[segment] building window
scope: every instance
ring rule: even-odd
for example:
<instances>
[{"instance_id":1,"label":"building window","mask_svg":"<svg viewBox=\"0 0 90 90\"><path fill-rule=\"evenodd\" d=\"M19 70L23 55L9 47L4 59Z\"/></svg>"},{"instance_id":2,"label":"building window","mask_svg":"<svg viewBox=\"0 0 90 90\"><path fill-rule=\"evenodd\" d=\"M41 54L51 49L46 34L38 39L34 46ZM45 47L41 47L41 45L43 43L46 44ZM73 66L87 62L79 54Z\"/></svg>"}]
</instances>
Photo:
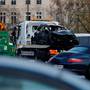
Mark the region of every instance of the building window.
<instances>
[{"instance_id":1,"label":"building window","mask_svg":"<svg viewBox=\"0 0 90 90\"><path fill-rule=\"evenodd\" d=\"M0 12L0 22L6 23L6 13L4 12Z\"/></svg>"},{"instance_id":2,"label":"building window","mask_svg":"<svg viewBox=\"0 0 90 90\"><path fill-rule=\"evenodd\" d=\"M31 18L31 12L26 12L26 20L29 20L30 22Z\"/></svg>"},{"instance_id":3,"label":"building window","mask_svg":"<svg viewBox=\"0 0 90 90\"><path fill-rule=\"evenodd\" d=\"M37 19L42 19L42 12L38 12L36 13L37 15Z\"/></svg>"},{"instance_id":4,"label":"building window","mask_svg":"<svg viewBox=\"0 0 90 90\"><path fill-rule=\"evenodd\" d=\"M11 0L11 5L16 5L16 0Z\"/></svg>"},{"instance_id":5,"label":"building window","mask_svg":"<svg viewBox=\"0 0 90 90\"><path fill-rule=\"evenodd\" d=\"M12 24L16 24L17 20L16 12L11 12L11 22Z\"/></svg>"},{"instance_id":6,"label":"building window","mask_svg":"<svg viewBox=\"0 0 90 90\"><path fill-rule=\"evenodd\" d=\"M26 0L26 4L30 4L31 2L31 0Z\"/></svg>"},{"instance_id":7,"label":"building window","mask_svg":"<svg viewBox=\"0 0 90 90\"><path fill-rule=\"evenodd\" d=\"M42 4L42 0L36 0L37 5L38 4Z\"/></svg>"},{"instance_id":8,"label":"building window","mask_svg":"<svg viewBox=\"0 0 90 90\"><path fill-rule=\"evenodd\" d=\"M0 0L0 5L5 5L5 0Z\"/></svg>"}]
</instances>

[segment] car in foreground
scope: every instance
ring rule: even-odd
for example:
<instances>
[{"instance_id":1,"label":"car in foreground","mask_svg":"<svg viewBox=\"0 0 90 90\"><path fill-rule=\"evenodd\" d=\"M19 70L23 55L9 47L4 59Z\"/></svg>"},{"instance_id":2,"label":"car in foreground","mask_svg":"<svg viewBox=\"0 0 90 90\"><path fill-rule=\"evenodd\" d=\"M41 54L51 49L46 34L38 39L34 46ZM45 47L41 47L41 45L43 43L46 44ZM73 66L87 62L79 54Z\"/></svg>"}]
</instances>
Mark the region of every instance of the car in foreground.
<instances>
[{"instance_id":1,"label":"car in foreground","mask_svg":"<svg viewBox=\"0 0 90 90\"><path fill-rule=\"evenodd\" d=\"M47 63L49 63L55 65L60 69L64 68L69 70L78 74L85 75L86 78L89 79L90 79L90 46L78 45L80 46L77 46L67 51L65 51L50 58Z\"/></svg>"},{"instance_id":2,"label":"car in foreground","mask_svg":"<svg viewBox=\"0 0 90 90\"><path fill-rule=\"evenodd\" d=\"M86 81L79 78L75 78L77 77L75 75L68 72L66 71L62 71L61 73L58 69L51 67L53 66L49 66L46 64L40 63L33 60L30 60L30 61L26 59L15 58L7 57L0 57L0 90L90 90L90 86L89 85L90 83ZM66 76L67 74L67 78Z\"/></svg>"}]
</instances>

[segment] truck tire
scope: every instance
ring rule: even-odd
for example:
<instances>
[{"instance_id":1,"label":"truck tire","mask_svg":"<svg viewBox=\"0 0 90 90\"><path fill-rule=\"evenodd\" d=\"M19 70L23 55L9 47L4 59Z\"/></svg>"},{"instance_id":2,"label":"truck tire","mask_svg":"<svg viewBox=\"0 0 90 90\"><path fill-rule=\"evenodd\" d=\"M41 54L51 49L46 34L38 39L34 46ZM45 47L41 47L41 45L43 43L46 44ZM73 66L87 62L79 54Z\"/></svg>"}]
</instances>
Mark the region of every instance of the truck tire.
<instances>
[{"instance_id":1,"label":"truck tire","mask_svg":"<svg viewBox=\"0 0 90 90\"><path fill-rule=\"evenodd\" d=\"M40 51L40 49L36 51L36 55L37 59L39 59L44 62L49 60L49 56L50 58L49 53L48 51L50 50L46 50L42 49Z\"/></svg>"},{"instance_id":2,"label":"truck tire","mask_svg":"<svg viewBox=\"0 0 90 90\"><path fill-rule=\"evenodd\" d=\"M21 52L20 48L19 50L18 48L16 51L16 56L20 56Z\"/></svg>"}]
</instances>

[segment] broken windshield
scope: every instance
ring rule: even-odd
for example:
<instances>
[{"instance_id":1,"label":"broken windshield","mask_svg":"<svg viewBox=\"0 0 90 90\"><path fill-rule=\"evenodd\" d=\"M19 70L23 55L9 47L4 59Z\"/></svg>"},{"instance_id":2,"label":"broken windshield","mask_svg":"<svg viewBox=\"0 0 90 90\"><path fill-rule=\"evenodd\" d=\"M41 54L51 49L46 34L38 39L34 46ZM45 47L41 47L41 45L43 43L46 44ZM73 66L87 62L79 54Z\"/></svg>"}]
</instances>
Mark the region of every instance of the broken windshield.
<instances>
[{"instance_id":1,"label":"broken windshield","mask_svg":"<svg viewBox=\"0 0 90 90\"><path fill-rule=\"evenodd\" d=\"M33 30L44 31L42 30L54 31L67 30L65 27L56 25L41 25L39 26L33 26Z\"/></svg>"}]
</instances>

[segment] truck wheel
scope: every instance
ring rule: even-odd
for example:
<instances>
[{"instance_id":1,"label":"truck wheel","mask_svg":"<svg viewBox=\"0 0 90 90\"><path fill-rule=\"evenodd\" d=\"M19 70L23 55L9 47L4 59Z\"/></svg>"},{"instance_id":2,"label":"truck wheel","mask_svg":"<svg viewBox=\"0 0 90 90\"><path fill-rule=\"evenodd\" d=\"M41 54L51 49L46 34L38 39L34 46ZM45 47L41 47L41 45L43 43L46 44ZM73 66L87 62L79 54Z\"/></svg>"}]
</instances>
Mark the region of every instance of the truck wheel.
<instances>
[{"instance_id":1,"label":"truck wheel","mask_svg":"<svg viewBox=\"0 0 90 90\"><path fill-rule=\"evenodd\" d=\"M85 74L85 78L89 80L90 80L90 65L89 65L86 70Z\"/></svg>"},{"instance_id":2,"label":"truck wheel","mask_svg":"<svg viewBox=\"0 0 90 90\"><path fill-rule=\"evenodd\" d=\"M16 54L18 56L20 56L21 52L21 50L19 49L17 49Z\"/></svg>"}]
</instances>

